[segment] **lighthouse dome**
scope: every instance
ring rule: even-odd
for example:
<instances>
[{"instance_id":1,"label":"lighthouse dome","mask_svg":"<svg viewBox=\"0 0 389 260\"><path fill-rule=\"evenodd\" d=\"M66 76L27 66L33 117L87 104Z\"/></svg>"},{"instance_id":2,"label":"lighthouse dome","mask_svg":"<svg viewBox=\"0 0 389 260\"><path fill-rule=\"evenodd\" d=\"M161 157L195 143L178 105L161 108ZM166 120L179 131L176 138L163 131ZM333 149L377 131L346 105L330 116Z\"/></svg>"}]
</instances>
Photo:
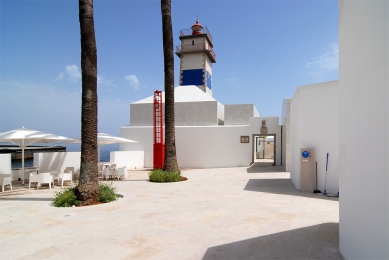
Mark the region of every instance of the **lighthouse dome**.
<instances>
[{"instance_id":1,"label":"lighthouse dome","mask_svg":"<svg viewBox=\"0 0 389 260\"><path fill-rule=\"evenodd\" d=\"M203 26L202 28L201 24L198 23L198 20L196 20L196 23L191 27L192 31L192 35L198 35L202 34L202 32Z\"/></svg>"}]
</instances>

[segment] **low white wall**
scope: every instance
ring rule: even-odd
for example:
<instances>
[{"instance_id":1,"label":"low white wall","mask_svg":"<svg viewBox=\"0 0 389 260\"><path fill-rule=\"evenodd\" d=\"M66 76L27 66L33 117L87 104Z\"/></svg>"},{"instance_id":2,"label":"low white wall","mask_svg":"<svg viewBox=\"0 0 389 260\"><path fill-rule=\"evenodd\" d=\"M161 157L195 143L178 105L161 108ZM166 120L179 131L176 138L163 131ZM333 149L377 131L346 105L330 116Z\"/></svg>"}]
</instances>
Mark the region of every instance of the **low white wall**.
<instances>
[{"instance_id":1,"label":"low white wall","mask_svg":"<svg viewBox=\"0 0 389 260\"><path fill-rule=\"evenodd\" d=\"M252 139L249 127L240 126L234 127L221 126L219 127L182 127L176 128L177 159L178 161L179 167L188 168L203 168L226 167L249 166L251 162L251 151ZM250 136L250 143L240 143L240 136Z\"/></svg>"},{"instance_id":2,"label":"low white wall","mask_svg":"<svg viewBox=\"0 0 389 260\"><path fill-rule=\"evenodd\" d=\"M131 140L137 141L137 143L120 143L120 151L144 151L144 163L143 161L144 168L153 168L153 126L143 126L145 127L138 126L132 127L134 126L124 126L126 127L121 127L120 132L120 136L124 138L132 138Z\"/></svg>"},{"instance_id":3,"label":"low white wall","mask_svg":"<svg viewBox=\"0 0 389 260\"><path fill-rule=\"evenodd\" d=\"M300 162L300 148L314 148L315 160L317 161L318 189L324 191L326 182L326 189L328 193L337 193L339 188L339 145L338 108L338 81L332 81L297 88L291 101L290 108L290 173L291 179L297 189L300 189L300 179L301 175ZM325 180L326 176L326 154L329 153L329 158L327 176L327 180Z\"/></svg>"},{"instance_id":4,"label":"low white wall","mask_svg":"<svg viewBox=\"0 0 389 260\"><path fill-rule=\"evenodd\" d=\"M339 36L340 70L339 74L340 90L340 116L339 120L340 128L340 224L339 228L340 238L340 251L345 259L389 259L389 166L388 162L389 154L389 64L389 4L388 0L374 1L363 1L339 0Z\"/></svg>"},{"instance_id":5,"label":"low white wall","mask_svg":"<svg viewBox=\"0 0 389 260\"><path fill-rule=\"evenodd\" d=\"M126 166L128 170L131 169L137 169L144 168L144 151L111 151L110 153L110 157L111 161L117 165L117 168L121 168L124 166Z\"/></svg>"},{"instance_id":6,"label":"low white wall","mask_svg":"<svg viewBox=\"0 0 389 260\"><path fill-rule=\"evenodd\" d=\"M266 119L269 134L276 134L276 165L281 165L281 128L278 123L279 121L278 117L257 117L255 118L250 118L250 125L246 126L176 126L176 142L178 163L180 168L204 168L249 166L253 159L253 134L260 134L260 128L262 124L262 119ZM127 126L121 128L121 137L128 138L138 143L120 144L120 151L144 151L144 167L149 168L153 168L153 127L137 127ZM240 136L249 136L250 143L240 143Z\"/></svg>"},{"instance_id":7,"label":"low white wall","mask_svg":"<svg viewBox=\"0 0 389 260\"><path fill-rule=\"evenodd\" d=\"M50 153L34 153L34 163L37 156L37 162L39 162L39 172L51 171L55 171L62 172L64 171L66 167L74 167L74 173L79 174L80 170L80 166L81 152L54 152Z\"/></svg>"},{"instance_id":8,"label":"low white wall","mask_svg":"<svg viewBox=\"0 0 389 260\"><path fill-rule=\"evenodd\" d=\"M12 167L11 154L0 154L0 174L12 174ZM17 180L17 177L16 178Z\"/></svg>"}]
</instances>

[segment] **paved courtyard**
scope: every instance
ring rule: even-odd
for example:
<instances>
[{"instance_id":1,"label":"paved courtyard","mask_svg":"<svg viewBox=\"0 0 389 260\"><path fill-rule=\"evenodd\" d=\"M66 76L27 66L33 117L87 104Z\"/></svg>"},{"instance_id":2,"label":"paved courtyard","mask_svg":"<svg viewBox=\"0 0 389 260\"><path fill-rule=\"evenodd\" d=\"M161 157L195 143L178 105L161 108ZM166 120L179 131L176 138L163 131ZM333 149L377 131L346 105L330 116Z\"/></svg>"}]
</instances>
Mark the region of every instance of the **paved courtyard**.
<instances>
[{"instance_id":1,"label":"paved courtyard","mask_svg":"<svg viewBox=\"0 0 389 260\"><path fill-rule=\"evenodd\" d=\"M177 183L152 183L148 181L148 171L129 171L129 180L114 181L118 193L125 196L115 202L87 207L65 208L57 208L50 206L54 191L60 191L59 186L51 190L44 188L39 190L20 188L0 193L0 259L343 259L339 251L339 199L297 191L290 180L288 172L282 172L282 167L269 167L198 169L183 170L182 175L188 177L188 181Z\"/></svg>"}]
</instances>

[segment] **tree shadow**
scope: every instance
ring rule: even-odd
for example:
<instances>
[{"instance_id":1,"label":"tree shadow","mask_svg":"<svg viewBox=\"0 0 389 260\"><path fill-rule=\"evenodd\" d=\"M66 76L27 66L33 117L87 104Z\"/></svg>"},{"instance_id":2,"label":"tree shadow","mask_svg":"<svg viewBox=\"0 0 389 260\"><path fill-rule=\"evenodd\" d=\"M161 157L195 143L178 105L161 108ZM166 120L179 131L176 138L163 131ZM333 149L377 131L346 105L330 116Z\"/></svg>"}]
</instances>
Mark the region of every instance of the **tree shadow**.
<instances>
[{"instance_id":1,"label":"tree shadow","mask_svg":"<svg viewBox=\"0 0 389 260\"><path fill-rule=\"evenodd\" d=\"M296 189L290 179L282 178L284 179L249 179L244 189L244 190L251 191L268 193L279 194L304 197L320 199L337 201L340 199L337 197L328 197L321 194L316 194L312 193L302 192Z\"/></svg>"},{"instance_id":2,"label":"tree shadow","mask_svg":"<svg viewBox=\"0 0 389 260\"><path fill-rule=\"evenodd\" d=\"M4 198L0 198L0 200L19 201L50 201L51 203L52 199L53 198L39 198L33 197L25 198L21 197L13 198L2 197Z\"/></svg>"},{"instance_id":3,"label":"tree shadow","mask_svg":"<svg viewBox=\"0 0 389 260\"><path fill-rule=\"evenodd\" d=\"M115 182L113 183L120 182L127 182L140 181L147 182L150 180L148 179L120 179L122 180L114 179L110 179L106 180L104 179L100 180L99 178L99 181L106 182Z\"/></svg>"},{"instance_id":4,"label":"tree shadow","mask_svg":"<svg viewBox=\"0 0 389 260\"><path fill-rule=\"evenodd\" d=\"M202 260L221 259L308 259L344 259L339 250L339 223L325 223L317 225L311 226L268 235L260 236L253 238L216 246L208 248L203 257Z\"/></svg>"}]
</instances>

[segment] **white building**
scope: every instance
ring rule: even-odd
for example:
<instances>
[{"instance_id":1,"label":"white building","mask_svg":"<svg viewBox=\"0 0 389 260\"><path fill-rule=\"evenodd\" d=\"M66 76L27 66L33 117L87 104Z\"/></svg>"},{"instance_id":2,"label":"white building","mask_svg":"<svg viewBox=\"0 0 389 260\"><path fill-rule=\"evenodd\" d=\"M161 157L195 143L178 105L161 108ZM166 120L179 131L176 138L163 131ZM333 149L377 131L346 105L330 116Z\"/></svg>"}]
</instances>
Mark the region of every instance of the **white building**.
<instances>
[{"instance_id":1,"label":"white building","mask_svg":"<svg viewBox=\"0 0 389 260\"><path fill-rule=\"evenodd\" d=\"M385 0L365 1L339 0L339 49L340 57L339 80L298 87L293 97L284 101L280 127L277 117L268 118L260 117L254 105L223 105L212 97L212 64L216 59L212 47L212 38L206 32L199 35L184 35L179 53L185 60L181 61L180 84L196 86L178 86L175 93L176 101L176 140L178 163L181 168L187 168L249 166L256 157L262 119L266 120L269 135L274 136L274 160L276 165L285 165L296 188L300 189L302 175L300 165L301 148L313 148L317 163L318 189L334 193L340 192L340 251L346 259L389 259L389 84L389 2ZM121 128L121 136L138 141L138 143L129 145L121 144L121 150L144 151L144 167L152 167L152 97L131 104L131 115L130 126ZM203 49L187 49L186 44L197 45L199 40ZM187 75L201 77L188 80L197 84L189 84L186 80ZM327 174L326 180L327 153L329 154ZM193 69L197 72L182 72ZM247 139L249 143L240 142ZM192 53L184 53L188 50Z\"/></svg>"},{"instance_id":2,"label":"white building","mask_svg":"<svg viewBox=\"0 0 389 260\"><path fill-rule=\"evenodd\" d=\"M340 56L339 81L326 82L297 88L293 98L284 100L282 121L287 135L284 149L286 153L285 160L286 168L290 169L291 179L298 190L301 180L300 157L300 148L313 148L318 162L318 188L324 191L326 154L329 153L327 191L333 193L340 192L340 251L346 259L389 259L389 109L389 2L385 0L365 1L339 0L339 50ZM290 165L288 160L290 155Z\"/></svg>"},{"instance_id":3,"label":"white building","mask_svg":"<svg viewBox=\"0 0 389 260\"><path fill-rule=\"evenodd\" d=\"M180 168L201 168L249 166L255 161L258 142L254 142L257 137L267 135L261 135L262 120L266 120L266 125L268 129L267 137L274 137L274 148L268 157L274 160L275 165L281 165L281 145L282 141L281 130L278 117L259 117L259 113L253 104L223 105L211 96L196 86L180 86L175 88L175 99L176 143L178 163ZM131 111L130 126L121 127L121 136L138 142L130 145L122 144L120 150L133 151L144 151L144 167L153 168L153 96L144 99L131 104ZM242 137L249 142L243 143ZM164 101L164 92L162 97Z\"/></svg>"},{"instance_id":4,"label":"white building","mask_svg":"<svg viewBox=\"0 0 389 260\"><path fill-rule=\"evenodd\" d=\"M295 92L292 99L289 100L290 104L288 114L290 118L290 136L288 156L290 156L290 173L291 179L296 188L300 190L301 176L300 158L301 156L300 148L310 148L314 149L314 159L317 163L317 189L323 192L325 189L328 193L337 194L339 190L339 109L338 101L339 81L332 81L305 86L298 87ZM327 152L329 156L327 164Z\"/></svg>"},{"instance_id":5,"label":"white building","mask_svg":"<svg viewBox=\"0 0 389 260\"><path fill-rule=\"evenodd\" d=\"M175 107L176 143L178 163L180 168L230 167L249 166L261 155L261 159L268 158L272 160L275 165L282 165L282 135L278 117L260 117L259 113L253 104L233 104L223 105L212 97L212 63L216 63L216 55L213 50L212 37L208 29L202 27L197 21L189 30L181 30L180 35L181 45L177 47L177 54L180 58L180 86L175 88ZM153 96L140 100L130 105L130 125L121 128L121 136L139 142L131 145L122 144L120 149L128 151L144 151L144 167L153 167ZM266 120L266 124L268 131L268 135L261 135L262 120ZM259 136L267 137L269 145L261 145ZM164 92L161 98L164 102Z\"/></svg>"},{"instance_id":6,"label":"white building","mask_svg":"<svg viewBox=\"0 0 389 260\"><path fill-rule=\"evenodd\" d=\"M340 58L339 81L339 147L340 221L340 250L345 259L389 259L389 132L389 0L361 1L339 0L339 48ZM364 145L359 140L368 140Z\"/></svg>"}]
</instances>

